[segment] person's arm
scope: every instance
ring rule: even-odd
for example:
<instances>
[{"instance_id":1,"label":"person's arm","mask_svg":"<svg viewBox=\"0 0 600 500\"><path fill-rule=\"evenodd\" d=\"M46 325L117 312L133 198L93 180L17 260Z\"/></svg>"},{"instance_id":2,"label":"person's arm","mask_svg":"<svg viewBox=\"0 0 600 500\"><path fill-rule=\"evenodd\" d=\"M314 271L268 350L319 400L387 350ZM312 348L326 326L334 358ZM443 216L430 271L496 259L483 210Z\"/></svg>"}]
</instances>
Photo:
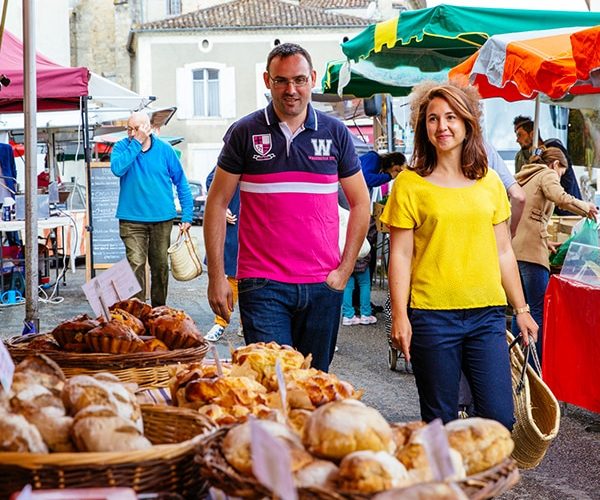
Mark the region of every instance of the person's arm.
<instances>
[{"instance_id":1,"label":"person's arm","mask_svg":"<svg viewBox=\"0 0 600 500\"><path fill-rule=\"evenodd\" d=\"M516 310L526 307L526 303L521 283L517 262L512 247L507 222L502 222L494 226L494 230L499 258L502 285L511 306ZM529 312L516 313L516 321L525 343L528 344L530 335L535 343L539 327Z\"/></svg>"},{"instance_id":2,"label":"person's arm","mask_svg":"<svg viewBox=\"0 0 600 500\"><path fill-rule=\"evenodd\" d=\"M111 171L115 176L120 177L124 175L133 164L135 159L141 152L143 143L147 140L151 133L150 125L144 123L136 130L135 134L131 140L126 140L120 141L115 144L111 153Z\"/></svg>"},{"instance_id":3,"label":"person's arm","mask_svg":"<svg viewBox=\"0 0 600 500\"><path fill-rule=\"evenodd\" d=\"M342 255L341 262L337 269L332 270L326 278L326 283L331 287L338 290L343 290L349 278L353 271L360 248L367 234L370 218L370 201L368 193L362 173L359 170L356 174L340 179L341 186L348 201L350 213L349 218L346 237L346 243Z\"/></svg>"},{"instance_id":4,"label":"person's arm","mask_svg":"<svg viewBox=\"0 0 600 500\"><path fill-rule=\"evenodd\" d=\"M510 231L512 237L514 237L525 206L526 198L525 191L516 181L508 188L507 192L510 200L511 208Z\"/></svg>"},{"instance_id":5,"label":"person's arm","mask_svg":"<svg viewBox=\"0 0 600 500\"><path fill-rule=\"evenodd\" d=\"M180 229L183 231L189 229L193 220L193 199L189 185L182 166L173 148L169 145L169 149L165 151L171 181L175 185L182 213Z\"/></svg>"},{"instance_id":6,"label":"person's arm","mask_svg":"<svg viewBox=\"0 0 600 500\"><path fill-rule=\"evenodd\" d=\"M411 270L414 241L414 230L390 227L390 246L388 279L392 309L392 324L391 337L393 345L401 350L405 357L407 362L410 362L410 347L412 331L407 312L410 292Z\"/></svg>"},{"instance_id":7,"label":"person's arm","mask_svg":"<svg viewBox=\"0 0 600 500\"><path fill-rule=\"evenodd\" d=\"M571 195L566 192L560 182L557 174L553 172L547 172L544 176L542 184L542 188L545 198L552 202L561 209L596 220L598 210L593 203L582 201Z\"/></svg>"},{"instance_id":8,"label":"person's arm","mask_svg":"<svg viewBox=\"0 0 600 500\"><path fill-rule=\"evenodd\" d=\"M239 175L229 173L218 167L207 196L203 225L208 275L208 300L212 311L228 321L233 308L233 294L226 278L224 267L224 245L226 229L226 213L228 205L235 191L239 181Z\"/></svg>"}]
</instances>

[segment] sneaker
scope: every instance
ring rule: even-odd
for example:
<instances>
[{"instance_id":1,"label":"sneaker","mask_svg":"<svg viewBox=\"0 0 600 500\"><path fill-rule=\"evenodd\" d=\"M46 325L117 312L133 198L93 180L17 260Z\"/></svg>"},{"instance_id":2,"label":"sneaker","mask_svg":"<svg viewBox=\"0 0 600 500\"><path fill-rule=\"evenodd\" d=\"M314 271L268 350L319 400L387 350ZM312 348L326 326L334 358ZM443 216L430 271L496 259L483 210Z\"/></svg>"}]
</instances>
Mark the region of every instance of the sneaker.
<instances>
[{"instance_id":1,"label":"sneaker","mask_svg":"<svg viewBox=\"0 0 600 500\"><path fill-rule=\"evenodd\" d=\"M204 337L204 339L211 342L215 342L221 339L224 333L225 328L217 324L215 324Z\"/></svg>"},{"instance_id":2,"label":"sneaker","mask_svg":"<svg viewBox=\"0 0 600 500\"><path fill-rule=\"evenodd\" d=\"M342 325L345 326L350 326L357 325L360 323L360 319L356 316L350 317L352 318L344 317L342 319Z\"/></svg>"},{"instance_id":3,"label":"sneaker","mask_svg":"<svg viewBox=\"0 0 600 500\"><path fill-rule=\"evenodd\" d=\"M362 315L361 316L359 320L360 324L363 325L375 324L377 322L377 318L376 317L371 315L370 316L366 316Z\"/></svg>"}]
</instances>

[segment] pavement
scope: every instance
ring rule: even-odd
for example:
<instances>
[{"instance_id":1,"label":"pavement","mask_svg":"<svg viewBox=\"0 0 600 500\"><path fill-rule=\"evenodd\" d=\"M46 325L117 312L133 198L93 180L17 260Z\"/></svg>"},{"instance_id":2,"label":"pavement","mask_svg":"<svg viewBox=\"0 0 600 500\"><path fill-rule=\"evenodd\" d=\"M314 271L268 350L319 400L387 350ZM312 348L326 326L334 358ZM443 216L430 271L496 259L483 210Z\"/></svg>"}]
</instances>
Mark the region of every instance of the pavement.
<instances>
[{"instance_id":1,"label":"pavement","mask_svg":"<svg viewBox=\"0 0 600 500\"><path fill-rule=\"evenodd\" d=\"M520 483L499 498L515 500L527 499L538 500L600 500L600 433L587 429L600 427L600 415L572 405L562 404L561 429L540 466L532 470L522 471ZM340 326L338 349L330 370L364 391L362 401L376 408L390 421L407 421L419 419L418 397L413 376L403 371L391 371L388 367L388 346L383 323L383 316L379 313L377 325ZM92 313L81 289L85 279L85 266L80 266L73 274L69 269L66 275L67 285L59 288L57 295L63 299L60 303L40 302L39 307L40 331L49 331L60 322L82 312ZM207 278L204 274L191 282L178 282L172 279L169 286L168 305L184 309L194 320L204 334L213 324L214 315L211 311L206 296ZM24 304L10 307L0 307L0 339L21 334L25 312ZM243 344L243 340L236 335L239 325L239 316L236 310L223 338L215 344L221 357L228 357L229 350ZM386 294L385 285L378 280L372 291L372 302L382 305ZM192 232L202 241L201 227L193 227ZM599 383L600 381L582 381L582 383ZM404 369L401 361L398 369Z\"/></svg>"}]
</instances>

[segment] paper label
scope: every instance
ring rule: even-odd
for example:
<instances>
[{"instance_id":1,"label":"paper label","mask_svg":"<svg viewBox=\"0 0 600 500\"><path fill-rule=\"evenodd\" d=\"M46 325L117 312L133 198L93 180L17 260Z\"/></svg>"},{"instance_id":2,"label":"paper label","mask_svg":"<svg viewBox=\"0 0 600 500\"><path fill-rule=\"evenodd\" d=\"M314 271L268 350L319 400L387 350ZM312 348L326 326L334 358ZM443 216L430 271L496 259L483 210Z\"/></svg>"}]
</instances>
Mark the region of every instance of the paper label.
<instances>
[{"instance_id":1,"label":"paper label","mask_svg":"<svg viewBox=\"0 0 600 500\"><path fill-rule=\"evenodd\" d=\"M273 492L277 497L288 500L297 500L297 492L295 488L291 470L291 459L289 451L283 444L263 428L259 421L250 417L252 466L253 472L258 481Z\"/></svg>"},{"instance_id":2,"label":"paper label","mask_svg":"<svg viewBox=\"0 0 600 500\"><path fill-rule=\"evenodd\" d=\"M103 309L100 296L107 308L119 301L128 299L139 292L141 288L127 260L123 259L111 267L83 285L82 288L90 305L97 316L103 316Z\"/></svg>"},{"instance_id":3,"label":"paper label","mask_svg":"<svg viewBox=\"0 0 600 500\"><path fill-rule=\"evenodd\" d=\"M434 481L443 481L451 477L455 477L456 473L450 454L450 449L446 432L441 420L438 418L433 421L424 428L420 434L423 444L433 476Z\"/></svg>"},{"instance_id":4,"label":"paper label","mask_svg":"<svg viewBox=\"0 0 600 500\"><path fill-rule=\"evenodd\" d=\"M275 366L280 398L281 399L282 411L287 421L287 390L280 359L278 357L276 360Z\"/></svg>"},{"instance_id":5,"label":"paper label","mask_svg":"<svg viewBox=\"0 0 600 500\"><path fill-rule=\"evenodd\" d=\"M212 353L215 363L218 377L223 377L223 371L221 362L216 345L212 345L210 349Z\"/></svg>"},{"instance_id":6,"label":"paper label","mask_svg":"<svg viewBox=\"0 0 600 500\"><path fill-rule=\"evenodd\" d=\"M13 377L15 369L15 365L7 349L2 341L0 339L0 382L6 393L8 393L12 385Z\"/></svg>"}]
</instances>

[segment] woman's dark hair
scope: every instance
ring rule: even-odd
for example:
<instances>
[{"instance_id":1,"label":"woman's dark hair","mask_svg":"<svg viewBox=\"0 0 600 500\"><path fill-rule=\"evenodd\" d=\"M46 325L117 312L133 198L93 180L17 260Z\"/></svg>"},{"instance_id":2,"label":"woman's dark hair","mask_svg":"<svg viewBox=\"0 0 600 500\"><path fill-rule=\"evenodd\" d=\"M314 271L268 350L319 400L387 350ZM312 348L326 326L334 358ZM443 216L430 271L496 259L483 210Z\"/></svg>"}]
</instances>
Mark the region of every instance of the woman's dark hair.
<instances>
[{"instance_id":1,"label":"woman's dark hair","mask_svg":"<svg viewBox=\"0 0 600 500\"><path fill-rule=\"evenodd\" d=\"M390 152L386 153L380 154L380 170L384 172L388 171L395 165L404 166L407 162L406 158L403 153L399 152Z\"/></svg>"},{"instance_id":2,"label":"woman's dark hair","mask_svg":"<svg viewBox=\"0 0 600 500\"><path fill-rule=\"evenodd\" d=\"M475 87L468 85L464 86L452 81L441 85L435 82L425 82L414 87L410 97L411 103L411 121L414 132L414 142L415 146L411 164L411 168L424 177L432 173L437 163L437 152L428 138L426 120L427 107L434 98L444 99L458 116L465 122L466 134L462 149L462 172L468 179L479 179L485 176L487 172L487 157L483 141L480 123L480 118L479 95Z\"/></svg>"}]
</instances>

